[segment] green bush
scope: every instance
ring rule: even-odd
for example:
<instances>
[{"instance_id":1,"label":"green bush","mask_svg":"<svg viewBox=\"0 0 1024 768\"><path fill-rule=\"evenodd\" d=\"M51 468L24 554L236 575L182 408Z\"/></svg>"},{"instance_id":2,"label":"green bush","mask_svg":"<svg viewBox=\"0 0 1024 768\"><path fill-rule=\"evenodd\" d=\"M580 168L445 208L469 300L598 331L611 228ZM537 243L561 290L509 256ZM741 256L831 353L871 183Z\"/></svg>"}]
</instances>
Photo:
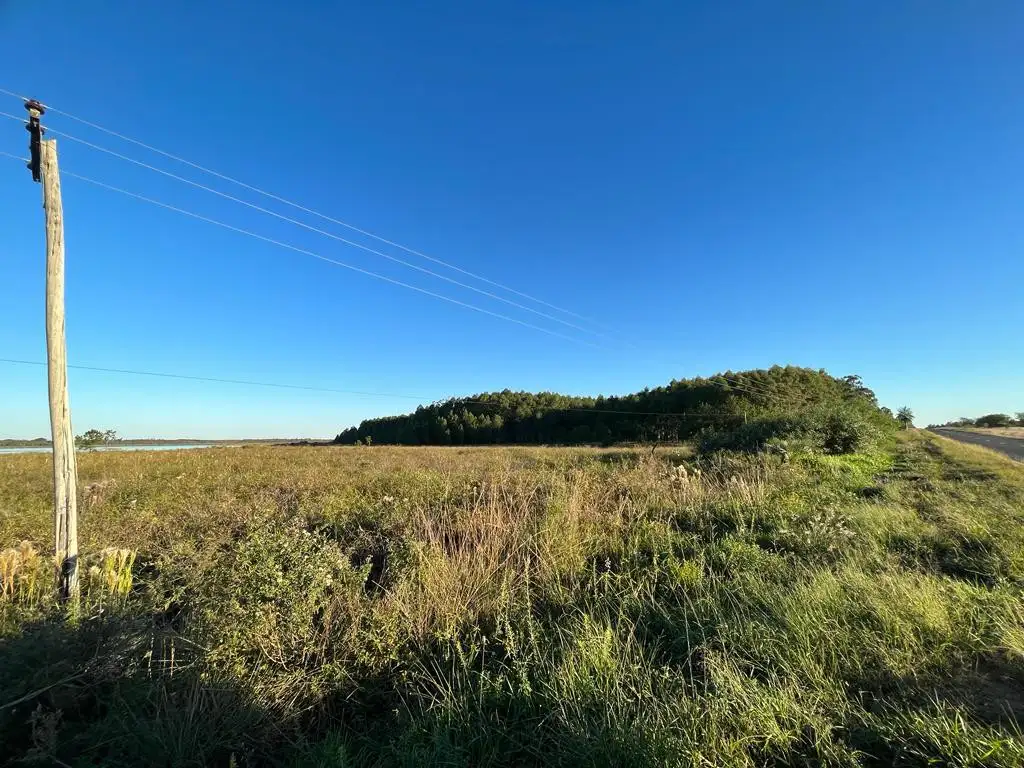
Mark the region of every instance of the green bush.
<instances>
[{"instance_id":1,"label":"green bush","mask_svg":"<svg viewBox=\"0 0 1024 768\"><path fill-rule=\"evenodd\" d=\"M293 522L270 521L254 525L217 557L209 568L195 575L190 603L199 606L198 623L199 642L213 650L208 659L223 668L241 673L256 666L269 666L285 672L331 662L333 649L341 638L332 636L331 621L343 604L361 596L370 568L369 564L353 567L343 551L326 536L308 531Z\"/></svg>"},{"instance_id":2,"label":"green bush","mask_svg":"<svg viewBox=\"0 0 1024 768\"><path fill-rule=\"evenodd\" d=\"M820 447L826 454L842 455L856 452L866 447L877 435L878 429L853 409L838 409L829 412L824 416L817 432L820 437Z\"/></svg>"},{"instance_id":3,"label":"green bush","mask_svg":"<svg viewBox=\"0 0 1024 768\"><path fill-rule=\"evenodd\" d=\"M1009 415L1000 413L988 414L979 418L975 422L975 426L982 427L1007 427L1013 425L1013 420Z\"/></svg>"},{"instance_id":4,"label":"green bush","mask_svg":"<svg viewBox=\"0 0 1024 768\"><path fill-rule=\"evenodd\" d=\"M700 443L701 450L706 451L719 450L752 451L763 450L768 443L780 445L788 441L806 438L812 432L812 426L806 414L795 413L760 418L733 426L724 426L705 430Z\"/></svg>"},{"instance_id":5,"label":"green bush","mask_svg":"<svg viewBox=\"0 0 1024 768\"><path fill-rule=\"evenodd\" d=\"M750 451L765 450L768 446L785 447L804 447L834 455L850 454L865 448L881 434L881 426L854 407L837 407L825 409L818 408L759 418L731 428L720 428L706 432L701 442L702 450L727 450Z\"/></svg>"}]
</instances>

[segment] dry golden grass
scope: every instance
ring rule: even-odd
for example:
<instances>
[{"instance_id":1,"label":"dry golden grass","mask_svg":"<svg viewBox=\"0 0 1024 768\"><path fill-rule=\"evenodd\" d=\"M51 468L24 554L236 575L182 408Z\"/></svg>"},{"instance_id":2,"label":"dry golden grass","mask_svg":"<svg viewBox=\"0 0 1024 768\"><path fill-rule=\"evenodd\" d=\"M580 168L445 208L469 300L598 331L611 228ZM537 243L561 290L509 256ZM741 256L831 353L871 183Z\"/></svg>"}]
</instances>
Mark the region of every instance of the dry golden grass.
<instances>
[{"instance_id":1,"label":"dry golden grass","mask_svg":"<svg viewBox=\"0 0 1024 768\"><path fill-rule=\"evenodd\" d=\"M147 550L183 540L216 538L255 513L273 511L333 518L380 505L411 510L443 510L464 504L483 488L487 491L479 499L491 504L532 492L554 478L560 486L575 464L599 465L606 459L616 466L646 457L643 449L586 449L518 448L282 447L250 446L161 452L87 452L79 454L80 537L83 550L117 546ZM51 537L50 457L46 454L23 454L0 457L0 543L11 545L25 539L46 543ZM681 460L690 453L686 448L660 452L656 461Z\"/></svg>"}]
</instances>

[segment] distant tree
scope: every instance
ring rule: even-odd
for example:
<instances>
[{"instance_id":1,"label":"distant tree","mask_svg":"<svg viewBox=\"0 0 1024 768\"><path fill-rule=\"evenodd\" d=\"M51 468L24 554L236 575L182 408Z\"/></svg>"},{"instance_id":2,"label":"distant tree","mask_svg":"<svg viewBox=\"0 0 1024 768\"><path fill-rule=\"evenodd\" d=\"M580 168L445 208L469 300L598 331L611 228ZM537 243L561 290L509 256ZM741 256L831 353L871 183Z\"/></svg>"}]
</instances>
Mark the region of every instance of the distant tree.
<instances>
[{"instance_id":1,"label":"distant tree","mask_svg":"<svg viewBox=\"0 0 1024 768\"><path fill-rule=\"evenodd\" d=\"M1024 426L1024 411L1016 412L1016 417L1018 426Z\"/></svg>"},{"instance_id":2,"label":"distant tree","mask_svg":"<svg viewBox=\"0 0 1024 768\"><path fill-rule=\"evenodd\" d=\"M659 445L672 440L677 439L680 429L679 419L675 417L666 415L654 417L654 419L647 430L647 438L651 444L651 455L653 456L656 450Z\"/></svg>"},{"instance_id":3,"label":"distant tree","mask_svg":"<svg viewBox=\"0 0 1024 768\"><path fill-rule=\"evenodd\" d=\"M912 410L908 406L904 406L898 409L896 417L903 429L909 429L913 424L914 415Z\"/></svg>"},{"instance_id":4,"label":"distant tree","mask_svg":"<svg viewBox=\"0 0 1024 768\"><path fill-rule=\"evenodd\" d=\"M1007 414L996 413L992 414L988 414L979 418L975 422L975 426L982 427L1006 427L1012 425L1012 418Z\"/></svg>"},{"instance_id":5,"label":"distant tree","mask_svg":"<svg viewBox=\"0 0 1024 768\"><path fill-rule=\"evenodd\" d=\"M102 431L95 429L91 429L75 438L76 448L85 449L93 448L111 443L117 441L117 433L113 430Z\"/></svg>"},{"instance_id":6,"label":"distant tree","mask_svg":"<svg viewBox=\"0 0 1024 768\"><path fill-rule=\"evenodd\" d=\"M858 375L848 375L841 379L842 382L854 396L862 397L873 405L877 405L877 399L875 393L869 388L864 385L862 378Z\"/></svg>"}]
</instances>

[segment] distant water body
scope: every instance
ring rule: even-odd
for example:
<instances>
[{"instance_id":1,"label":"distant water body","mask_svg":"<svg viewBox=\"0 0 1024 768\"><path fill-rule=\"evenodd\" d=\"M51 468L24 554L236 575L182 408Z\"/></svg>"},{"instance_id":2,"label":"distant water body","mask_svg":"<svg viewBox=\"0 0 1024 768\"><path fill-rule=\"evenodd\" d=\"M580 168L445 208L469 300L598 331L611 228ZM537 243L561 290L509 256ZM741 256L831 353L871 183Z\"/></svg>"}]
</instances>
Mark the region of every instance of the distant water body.
<instances>
[{"instance_id":1,"label":"distant water body","mask_svg":"<svg viewBox=\"0 0 1024 768\"><path fill-rule=\"evenodd\" d=\"M214 447L210 444L191 444L132 445L101 446L87 449L89 451L162 451L205 448ZM33 446L31 447L0 447L0 455L9 454L34 453L50 453L52 449L48 446L43 447Z\"/></svg>"}]
</instances>

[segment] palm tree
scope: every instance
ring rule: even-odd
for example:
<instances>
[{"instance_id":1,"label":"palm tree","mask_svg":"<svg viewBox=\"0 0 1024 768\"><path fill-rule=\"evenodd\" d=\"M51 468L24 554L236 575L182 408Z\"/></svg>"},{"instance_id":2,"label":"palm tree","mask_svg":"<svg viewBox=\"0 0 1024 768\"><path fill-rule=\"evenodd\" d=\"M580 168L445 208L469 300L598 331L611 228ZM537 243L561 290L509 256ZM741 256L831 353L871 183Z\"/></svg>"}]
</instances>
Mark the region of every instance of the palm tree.
<instances>
[{"instance_id":1,"label":"palm tree","mask_svg":"<svg viewBox=\"0 0 1024 768\"><path fill-rule=\"evenodd\" d=\"M906 406L902 406L897 412L896 418L902 426L903 429L909 429L913 424L914 415L912 410Z\"/></svg>"}]
</instances>

